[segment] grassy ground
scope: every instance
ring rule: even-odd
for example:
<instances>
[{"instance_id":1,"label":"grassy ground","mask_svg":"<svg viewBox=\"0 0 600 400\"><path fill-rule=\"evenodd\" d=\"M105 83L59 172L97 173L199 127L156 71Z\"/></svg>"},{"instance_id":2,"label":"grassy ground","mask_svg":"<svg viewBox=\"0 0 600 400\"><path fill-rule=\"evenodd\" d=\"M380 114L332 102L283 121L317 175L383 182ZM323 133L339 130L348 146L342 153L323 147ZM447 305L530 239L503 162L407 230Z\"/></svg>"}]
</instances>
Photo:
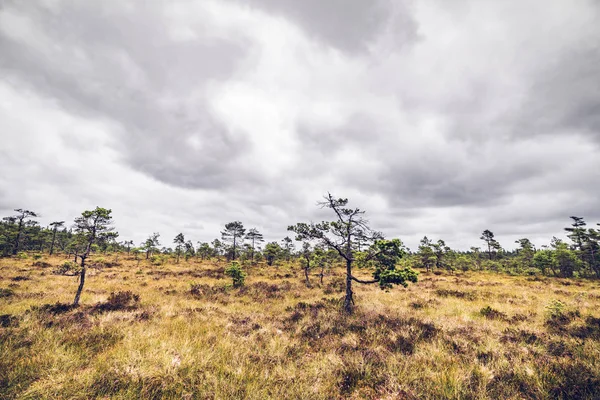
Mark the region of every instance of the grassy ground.
<instances>
[{"instance_id":1,"label":"grassy ground","mask_svg":"<svg viewBox=\"0 0 600 400\"><path fill-rule=\"evenodd\" d=\"M41 260L0 259L0 398L118 398L249 399L284 398L313 399L350 398L406 399L421 398L473 399L496 398L600 398L600 282L549 278L515 277L473 272L450 275L421 274L417 284L384 292L373 286L356 286L358 312L348 318L338 312L343 286L342 269L331 272L321 287L313 276L313 288L305 287L301 270L291 266L249 268L246 287L224 289L229 280L223 276L224 263L195 261L157 266L126 259L114 266L99 265L90 270L80 307L74 310L60 304L72 302L78 278L52 274L65 258L45 258Z\"/></svg>"}]
</instances>

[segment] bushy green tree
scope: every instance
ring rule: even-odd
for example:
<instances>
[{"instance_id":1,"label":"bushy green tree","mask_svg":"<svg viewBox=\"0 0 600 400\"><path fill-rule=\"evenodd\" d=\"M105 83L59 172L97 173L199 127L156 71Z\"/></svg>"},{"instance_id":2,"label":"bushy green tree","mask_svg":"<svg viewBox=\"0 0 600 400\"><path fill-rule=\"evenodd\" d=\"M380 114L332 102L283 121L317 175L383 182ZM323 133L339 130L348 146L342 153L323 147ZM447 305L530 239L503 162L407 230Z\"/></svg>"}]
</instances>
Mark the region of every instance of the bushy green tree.
<instances>
[{"instance_id":1,"label":"bushy green tree","mask_svg":"<svg viewBox=\"0 0 600 400\"><path fill-rule=\"evenodd\" d=\"M263 250L263 254L268 265L272 266L275 261L280 257L283 251L282 250L280 245L276 242L270 242L265 245L265 249Z\"/></svg>"},{"instance_id":2,"label":"bushy green tree","mask_svg":"<svg viewBox=\"0 0 600 400\"><path fill-rule=\"evenodd\" d=\"M199 243L196 254L203 260L208 259L210 258L213 252L208 242L201 242L203 243Z\"/></svg>"}]
</instances>

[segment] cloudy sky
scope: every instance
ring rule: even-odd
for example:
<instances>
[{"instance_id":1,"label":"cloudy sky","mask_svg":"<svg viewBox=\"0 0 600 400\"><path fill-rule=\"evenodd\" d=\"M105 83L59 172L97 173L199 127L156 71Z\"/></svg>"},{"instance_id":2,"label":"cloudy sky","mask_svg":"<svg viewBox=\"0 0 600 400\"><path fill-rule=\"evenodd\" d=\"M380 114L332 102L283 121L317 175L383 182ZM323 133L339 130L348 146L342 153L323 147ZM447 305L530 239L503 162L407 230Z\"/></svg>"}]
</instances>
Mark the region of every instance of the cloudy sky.
<instances>
[{"instance_id":1,"label":"cloudy sky","mask_svg":"<svg viewBox=\"0 0 600 400\"><path fill-rule=\"evenodd\" d=\"M132 1L0 0L0 214L10 215L15 207L39 211L42 225L57 219L71 221L81 211L99 206L111 208L120 237L141 242L150 232L160 231L164 246L180 231L193 241L214 239L227 221L239 220L262 231L268 240L281 240L289 224L328 217L314 205L328 191L365 210L374 228L402 239L413 249L424 234L461 249L478 244L481 231L490 228L504 246L511 249L516 238L527 236L540 246L562 231L570 215L584 216L591 223L600 222L600 2L593 0L518 1L274 0L147 0Z\"/></svg>"}]
</instances>

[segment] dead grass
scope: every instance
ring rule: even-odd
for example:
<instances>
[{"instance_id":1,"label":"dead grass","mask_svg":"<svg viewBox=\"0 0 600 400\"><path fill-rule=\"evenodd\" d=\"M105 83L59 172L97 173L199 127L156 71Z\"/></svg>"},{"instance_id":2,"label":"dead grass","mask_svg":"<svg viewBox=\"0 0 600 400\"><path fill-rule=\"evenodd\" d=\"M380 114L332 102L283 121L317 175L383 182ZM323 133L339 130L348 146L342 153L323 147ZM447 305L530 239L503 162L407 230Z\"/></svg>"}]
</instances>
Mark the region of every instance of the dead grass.
<instances>
[{"instance_id":1,"label":"dead grass","mask_svg":"<svg viewBox=\"0 0 600 400\"><path fill-rule=\"evenodd\" d=\"M343 286L343 269L334 269L320 287L314 275L312 289L305 286L301 269L294 266L269 267L262 265L249 267L246 287L230 288L222 262L193 260L157 266L121 257L121 263L94 261L78 309L70 306L77 284L77 277L49 273L64 263L64 257L46 257L39 261L0 259L0 398L89 398L256 399L274 398L306 399L365 398L388 399L444 399L600 398L600 285L593 281L519 277L480 273L449 275L421 274L420 283L386 292L374 286L356 286L358 311L349 317L339 312Z\"/></svg>"}]
</instances>

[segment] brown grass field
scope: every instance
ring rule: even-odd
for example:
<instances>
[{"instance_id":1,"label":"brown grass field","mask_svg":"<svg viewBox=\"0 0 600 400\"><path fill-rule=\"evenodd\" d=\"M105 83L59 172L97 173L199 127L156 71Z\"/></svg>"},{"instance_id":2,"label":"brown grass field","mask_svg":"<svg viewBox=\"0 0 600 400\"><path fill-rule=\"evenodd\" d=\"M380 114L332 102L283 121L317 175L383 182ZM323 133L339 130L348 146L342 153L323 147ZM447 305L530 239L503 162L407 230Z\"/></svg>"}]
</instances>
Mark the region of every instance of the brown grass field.
<instances>
[{"instance_id":1,"label":"brown grass field","mask_svg":"<svg viewBox=\"0 0 600 400\"><path fill-rule=\"evenodd\" d=\"M121 257L118 266L105 262L115 256L94 256L79 309L70 308L77 285L77 277L53 274L65 257L45 257L41 259L0 259L0 399L92 399L96 398L153 399L325 399L350 398L397 399L445 399L600 398L600 281L500 275L480 272L431 275L421 272L418 283L386 292L375 286L355 285L357 312L349 317L339 312L343 286L343 269L331 270L321 287L316 276L311 277L313 288L306 288L300 267L292 265L269 267L263 265L247 267L248 277L243 288L225 287L231 282L223 273L225 262L191 260L157 266L143 260L138 267L132 258Z\"/></svg>"}]
</instances>

